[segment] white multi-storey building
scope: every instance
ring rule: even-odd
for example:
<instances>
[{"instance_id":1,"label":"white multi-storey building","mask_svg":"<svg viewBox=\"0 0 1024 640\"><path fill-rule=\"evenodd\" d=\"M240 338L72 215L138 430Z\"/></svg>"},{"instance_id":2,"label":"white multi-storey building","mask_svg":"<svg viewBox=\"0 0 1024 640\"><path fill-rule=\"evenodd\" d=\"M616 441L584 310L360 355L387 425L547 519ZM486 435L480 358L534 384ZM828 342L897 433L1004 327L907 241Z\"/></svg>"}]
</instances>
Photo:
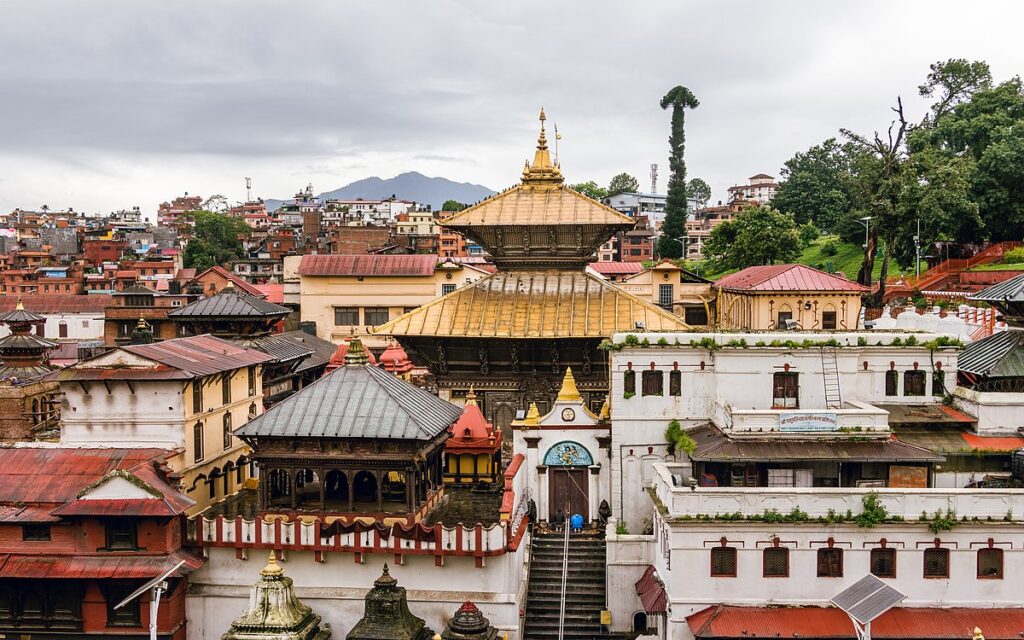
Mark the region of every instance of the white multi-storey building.
<instances>
[{"instance_id":1,"label":"white multi-storey building","mask_svg":"<svg viewBox=\"0 0 1024 640\"><path fill-rule=\"evenodd\" d=\"M753 202L760 204L766 203L772 199L778 187L774 177L766 174L761 173L750 177L748 184L729 187L728 192L730 201L737 200L743 200Z\"/></svg>"}]
</instances>

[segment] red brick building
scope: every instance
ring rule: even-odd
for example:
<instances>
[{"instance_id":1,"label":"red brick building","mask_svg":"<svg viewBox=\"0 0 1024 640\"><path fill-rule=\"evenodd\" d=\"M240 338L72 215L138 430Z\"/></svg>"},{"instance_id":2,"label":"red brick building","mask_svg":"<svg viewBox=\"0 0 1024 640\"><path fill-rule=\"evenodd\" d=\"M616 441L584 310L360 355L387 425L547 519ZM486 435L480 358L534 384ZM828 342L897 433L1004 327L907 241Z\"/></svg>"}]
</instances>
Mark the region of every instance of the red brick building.
<instances>
[{"instance_id":1,"label":"red brick building","mask_svg":"<svg viewBox=\"0 0 1024 640\"><path fill-rule=\"evenodd\" d=\"M194 502L176 491L161 464L168 451L152 449L101 449L26 447L0 449L0 633L5 637L146 638L149 621L149 594L116 611L112 607L142 584L185 562L169 579L169 588L161 599L157 624L158 637L169 640L184 640L186 575L201 566L202 560L182 550L184 512Z\"/></svg>"}]
</instances>

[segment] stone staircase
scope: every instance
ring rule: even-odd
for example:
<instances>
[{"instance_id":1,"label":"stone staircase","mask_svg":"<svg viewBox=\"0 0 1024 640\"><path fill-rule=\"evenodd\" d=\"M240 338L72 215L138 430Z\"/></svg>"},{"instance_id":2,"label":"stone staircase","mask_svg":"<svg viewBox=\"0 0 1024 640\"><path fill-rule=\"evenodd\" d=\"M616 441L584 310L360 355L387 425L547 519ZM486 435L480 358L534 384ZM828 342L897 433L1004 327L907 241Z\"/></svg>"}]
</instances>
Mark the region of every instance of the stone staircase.
<instances>
[{"instance_id":1,"label":"stone staircase","mask_svg":"<svg viewBox=\"0 0 1024 640\"><path fill-rule=\"evenodd\" d=\"M602 532L584 532L570 534L568 557L568 576L566 582L566 605L563 637L584 640L607 637L600 623L600 612L606 607L606 550ZM564 550L564 532L534 532L523 635L524 640L554 640L558 638Z\"/></svg>"}]
</instances>

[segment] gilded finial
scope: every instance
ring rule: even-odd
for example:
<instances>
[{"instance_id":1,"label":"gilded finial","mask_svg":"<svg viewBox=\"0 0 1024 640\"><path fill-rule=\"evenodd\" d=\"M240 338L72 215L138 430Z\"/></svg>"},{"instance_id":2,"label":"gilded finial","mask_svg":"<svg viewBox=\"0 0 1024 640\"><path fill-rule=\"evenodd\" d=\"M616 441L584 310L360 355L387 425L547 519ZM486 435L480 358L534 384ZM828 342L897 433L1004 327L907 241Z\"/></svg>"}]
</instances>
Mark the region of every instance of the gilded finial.
<instances>
[{"instance_id":1,"label":"gilded finial","mask_svg":"<svg viewBox=\"0 0 1024 640\"><path fill-rule=\"evenodd\" d=\"M540 415L539 410L535 402L531 402L524 420L523 423L528 426L535 426L539 424Z\"/></svg>"},{"instance_id":2,"label":"gilded finial","mask_svg":"<svg viewBox=\"0 0 1024 640\"><path fill-rule=\"evenodd\" d=\"M973 640L985 640L984 636L981 629L979 627L975 627L973 631Z\"/></svg>"},{"instance_id":3,"label":"gilded finial","mask_svg":"<svg viewBox=\"0 0 1024 640\"><path fill-rule=\"evenodd\" d=\"M283 568L277 563L275 553L272 549L269 554L267 565L260 571L260 575L266 577L278 577L284 574Z\"/></svg>"},{"instance_id":4,"label":"gilded finial","mask_svg":"<svg viewBox=\"0 0 1024 640\"><path fill-rule=\"evenodd\" d=\"M466 396L465 406L477 406L477 396L471 384Z\"/></svg>"},{"instance_id":5,"label":"gilded finial","mask_svg":"<svg viewBox=\"0 0 1024 640\"><path fill-rule=\"evenodd\" d=\"M355 337L349 342L349 346L344 358L345 365L364 365L369 362L369 358L363 344L359 338Z\"/></svg>"},{"instance_id":6,"label":"gilded finial","mask_svg":"<svg viewBox=\"0 0 1024 640\"><path fill-rule=\"evenodd\" d=\"M233 281L229 279L228 279L226 283L222 289L222 291L234 291L235 287Z\"/></svg>"},{"instance_id":7,"label":"gilded finial","mask_svg":"<svg viewBox=\"0 0 1024 640\"><path fill-rule=\"evenodd\" d=\"M557 397L557 401L571 401L578 402L582 400L570 367L567 367L563 380L562 385Z\"/></svg>"},{"instance_id":8,"label":"gilded finial","mask_svg":"<svg viewBox=\"0 0 1024 640\"><path fill-rule=\"evenodd\" d=\"M523 183L536 186L555 187L562 184L563 177L557 164L552 161L547 145L545 127L546 115L542 107L539 118L541 126L534 159L532 165L528 162L523 172Z\"/></svg>"},{"instance_id":9,"label":"gilded finial","mask_svg":"<svg viewBox=\"0 0 1024 640\"><path fill-rule=\"evenodd\" d=\"M23 303L22 298L19 297L16 305L15 310L17 310L21 311L25 310Z\"/></svg>"},{"instance_id":10,"label":"gilded finial","mask_svg":"<svg viewBox=\"0 0 1024 640\"><path fill-rule=\"evenodd\" d=\"M140 330L148 330L150 327L149 323L146 320L143 315L140 315L139 319L137 323L136 328Z\"/></svg>"},{"instance_id":11,"label":"gilded finial","mask_svg":"<svg viewBox=\"0 0 1024 640\"><path fill-rule=\"evenodd\" d=\"M603 403L598 416L601 421L606 421L610 419L610 402L609 397L607 394L604 399Z\"/></svg>"}]
</instances>

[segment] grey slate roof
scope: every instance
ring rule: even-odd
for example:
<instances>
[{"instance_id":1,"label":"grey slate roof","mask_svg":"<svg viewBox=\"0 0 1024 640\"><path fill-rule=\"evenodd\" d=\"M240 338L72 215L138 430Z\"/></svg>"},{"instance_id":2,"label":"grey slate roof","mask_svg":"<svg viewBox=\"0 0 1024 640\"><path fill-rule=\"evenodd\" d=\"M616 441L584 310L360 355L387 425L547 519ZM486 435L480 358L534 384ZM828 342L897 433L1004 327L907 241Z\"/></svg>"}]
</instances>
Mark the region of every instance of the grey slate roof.
<instances>
[{"instance_id":1,"label":"grey slate roof","mask_svg":"<svg viewBox=\"0 0 1024 640\"><path fill-rule=\"evenodd\" d=\"M1024 273L1003 282L994 285L984 289L971 296L970 299L974 300L989 301L1001 301L1005 300L1016 301L1024 301Z\"/></svg>"},{"instance_id":2,"label":"grey slate roof","mask_svg":"<svg viewBox=\"0 0 1024 640\"><path fill-rule=\"evenodd\" d=\"M260 317L285 316L289 314L291 310L238 290L228 290L220 292L212 296L204 298L168 313L169 318L224 317Z\"/></svg>"},{"instance_id":3,"label":"grey slate roof","mask_svg":"<svg viewBox=\"0 0 1024 640\"><path fill-rule=\"evenodd\" d=\"M462 410L426 391L408 383L373 365L345 365L288 398L236 430L235 434L241 437L253 436L404 439L413 440L430 440L443 432L459 418Z\"/></svg>"},{"instance_id":4,"label":"grey slate roof","mask_svg":"<svg viewBox=\"0 0 1024 640\"><path fill-rule=\"evenodd\" d=\"M991 377L1024 377L1024 330L1012 330L996 333L979 341L968 343L960 352L957 363L958 370L980 376Z\"/></svg>"},{"instance_id":5,"label":"grey slate roof","mask_svg":"<svg viewBox=\"0 0 1024 640\"><path fill-rule=\"evenodd\" d=\"M277 338L291 341L303 347L307 347L313 351L308 357L299 364L295 371L299 372L319 366L325 366L337 349L337 344L299 330L276 334Z\"/></svg>"}]
</instances>

